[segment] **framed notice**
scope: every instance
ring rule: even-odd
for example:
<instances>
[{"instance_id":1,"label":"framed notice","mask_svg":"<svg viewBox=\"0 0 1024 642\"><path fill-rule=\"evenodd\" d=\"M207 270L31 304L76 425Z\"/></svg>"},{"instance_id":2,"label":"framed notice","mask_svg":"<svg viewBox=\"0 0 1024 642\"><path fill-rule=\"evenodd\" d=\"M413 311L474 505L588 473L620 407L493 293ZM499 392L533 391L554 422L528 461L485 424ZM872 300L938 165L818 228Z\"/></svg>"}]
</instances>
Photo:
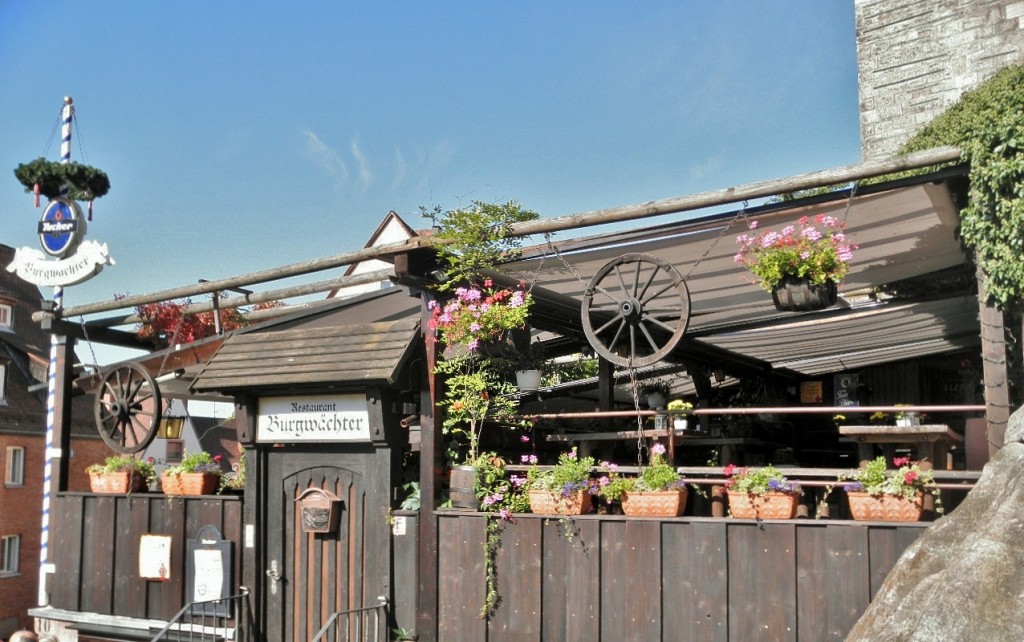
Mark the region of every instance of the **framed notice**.
<instances>
[{"instance_id":1,"label":"framed notice","mask_svg":"<svg viewBox=\"0 0 1024 642\"><path fill-rule=\"evenodd\" d=\"M206 525L199 530L195 539L186 540L187 567L186 582L187 599L193 603L192 612L212 615L231 616L231 603L223 598L229 597L232 584L232 542L223 539L217 528L212 525Z\"/></svg>"},{"instance_id":2,"label":"framed notice","mask_svg":"<svg viewBox=\"0 0 1024 642\"><path fill-rule=\"evenodd\" d=\"M140 540L139 557L139 577L146 579L164 581L171 579L171 566L170 562L171 536L153 535L142 535Z\"/></svg>"},{"instance_id":3,"label":"framed notice","mask_svg":"<svg viewBox=\"0 0 1024 642\"><path fill-rule=\"evenodd\" d=\"M804 404L812 404L821 403L823 399L823 386L821 381L808 381L800 383L800 402Z\"/></svg>"}]
</instances>

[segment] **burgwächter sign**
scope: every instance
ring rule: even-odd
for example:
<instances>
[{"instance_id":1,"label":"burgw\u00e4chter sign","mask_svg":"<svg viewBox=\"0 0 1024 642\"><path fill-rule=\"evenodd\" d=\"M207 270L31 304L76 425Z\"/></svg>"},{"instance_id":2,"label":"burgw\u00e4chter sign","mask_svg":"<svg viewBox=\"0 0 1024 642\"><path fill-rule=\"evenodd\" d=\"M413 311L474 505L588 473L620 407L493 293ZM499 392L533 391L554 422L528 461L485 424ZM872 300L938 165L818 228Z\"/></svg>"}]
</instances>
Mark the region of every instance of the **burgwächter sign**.
<instances>
[{"instance_id":1,"label":"burgw\u00e4chter sign","mask_svg":"<svg viewBox=\"0 0 1024 642\"><path fill-rule=\"evenodd\" d=\"M369 415L366 397L360 394L341 394L320 396L270 397L259 399L256 440L260 442L289 443L321 442L370 441Z\"/></svg>"}]
</instances>

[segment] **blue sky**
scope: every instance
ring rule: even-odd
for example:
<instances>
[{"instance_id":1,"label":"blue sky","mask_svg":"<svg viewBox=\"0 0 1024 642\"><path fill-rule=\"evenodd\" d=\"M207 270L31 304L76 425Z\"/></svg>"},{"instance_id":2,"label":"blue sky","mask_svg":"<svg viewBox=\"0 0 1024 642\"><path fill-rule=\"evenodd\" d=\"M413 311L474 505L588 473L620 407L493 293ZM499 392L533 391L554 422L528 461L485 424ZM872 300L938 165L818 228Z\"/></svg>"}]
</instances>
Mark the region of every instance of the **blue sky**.
<instances>
[{"instance_id":1,"label":"blue sky","mask_svg":"<svg viewBox=\"0 0 1024 642\"><path fill-rule=\"evenodd\" d=\"M96 203L88 238L106 243L117 264L64 294L67 306L103 300L120 293L141 294L358 249L390 209L416 227L425 226L417 207L515 199L546 218L671 197L858 162L860 155L853 2L797 0L691 2L294 2L38 2L2 0L0 9L0 244L39 247L34 228L40 214L13 175L13 167L42 155L59 160L59 135L47 146L64 95L73 96L78 111L72 158L108 172L112 191Z\"/></svg>"}]
</instances>

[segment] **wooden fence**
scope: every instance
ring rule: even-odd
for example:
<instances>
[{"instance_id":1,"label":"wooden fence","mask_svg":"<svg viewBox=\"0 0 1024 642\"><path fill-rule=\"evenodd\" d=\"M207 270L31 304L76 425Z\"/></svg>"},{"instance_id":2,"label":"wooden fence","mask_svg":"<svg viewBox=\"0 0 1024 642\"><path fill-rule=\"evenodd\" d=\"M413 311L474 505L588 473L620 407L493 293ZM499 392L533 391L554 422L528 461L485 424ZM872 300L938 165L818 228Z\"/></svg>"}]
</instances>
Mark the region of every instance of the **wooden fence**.
<instances>
[{"instance_id":1,"label":"wooden fence","mask_svg":"<svg viewBox=\"0 0 1024 642\"><path fill-rule=\"evenodd\" d=\"M485 516L475 513L442 512L437 515L439 569L437 639L445 641L553 640L624 641L685 640L694 642L739 640L806 641L842 640L872 599L900 554L929 525L827 520L756 521L711 518L631 519L614 516L585 516L562 521L525 514L504 525L497 561L500 604L490 621L478 617L485 597Z\"/></svg>"},{"instance_id":2,"label":"wooden fence","mask_svg":"<svg viewBox=\"0 0 1024 642\"><path fill-rule=\"evenodd\" d=\"M51 586L51 607L70 611L168 621L188 601L182 561L186 558L186 543L205 525L214 525L226 540L240 543L242 532L242 497L169 497L161 494L101 495L68 492L58 495L54 511L54 539L51 549L56 569ZM143 534L171 535L171 566L167 581L142 579L139 575L140 538ZM241 552L236 544L233 548L232 589L241 581Z\"/></svg>"}]
</instances>

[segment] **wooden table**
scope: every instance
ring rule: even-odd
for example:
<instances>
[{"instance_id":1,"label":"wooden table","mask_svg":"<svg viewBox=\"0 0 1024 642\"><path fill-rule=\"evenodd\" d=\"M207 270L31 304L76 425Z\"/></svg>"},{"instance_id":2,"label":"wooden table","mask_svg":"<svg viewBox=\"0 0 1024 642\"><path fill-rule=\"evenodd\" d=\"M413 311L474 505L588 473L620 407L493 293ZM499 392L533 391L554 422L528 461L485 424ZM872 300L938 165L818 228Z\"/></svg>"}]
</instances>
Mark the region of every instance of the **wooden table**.
<instances>
[{"instance_id":1,"label":"wooden table","mask_svg":"<svg viewBox=\"0 0 1024 642\"><path fill-rule=\"evenodd\" d=\"M874 445L880 444L890 463L895 445L909 445L915 449L913 458L921 462L922 469L932 469L936 463L942 468L952 470L952 462L948 456L950 445L963 442L963 438L948 426L943 424L928 424L906 427L898 427L891 425L848 425L839 427L840 435L850 438L858 444L858 455L862 464L875 458Z\"/></svg>"}]
</instances>

